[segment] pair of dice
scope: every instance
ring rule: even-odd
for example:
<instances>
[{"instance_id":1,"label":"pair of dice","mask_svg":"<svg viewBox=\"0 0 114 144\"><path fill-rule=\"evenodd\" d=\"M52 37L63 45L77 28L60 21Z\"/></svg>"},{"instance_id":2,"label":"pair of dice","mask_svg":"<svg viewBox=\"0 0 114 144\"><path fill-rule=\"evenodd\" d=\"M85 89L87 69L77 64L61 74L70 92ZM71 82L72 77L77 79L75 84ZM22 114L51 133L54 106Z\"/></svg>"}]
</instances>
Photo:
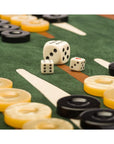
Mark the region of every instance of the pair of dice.
<instances>
[{"instance_id":1,"label":"pair of dice","mask_svg":"<svg viewBox=\"0 0 114 144\"><path fill-rule=\"evenodd\" d=\"M43 52L43 56L44 60L41 60L41 73L45 74L49 73L51 73L49 74L54 73L54 64L63 64L68 62L70 58L70 46L66 41L58 40L51 40L53 41L49 41L44 45ZM85 59L79 58L72 58L70 61L70 69L73 70L80 71L84 70L85 64Z\"/></svg>"}]
</instances>

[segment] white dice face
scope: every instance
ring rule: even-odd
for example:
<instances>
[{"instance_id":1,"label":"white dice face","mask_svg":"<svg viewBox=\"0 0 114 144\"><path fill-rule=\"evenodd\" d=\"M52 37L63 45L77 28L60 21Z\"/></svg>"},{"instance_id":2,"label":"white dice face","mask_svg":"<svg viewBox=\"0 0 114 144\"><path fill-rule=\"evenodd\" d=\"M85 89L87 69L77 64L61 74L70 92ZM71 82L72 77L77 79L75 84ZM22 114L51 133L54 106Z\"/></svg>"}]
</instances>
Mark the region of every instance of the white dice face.
<instances>
[{"instance_id":1,"label":"white dice face","mask_svg":"<svg viewBox=\"0 0 114 144\"><path fill-rule=\"evenodd\" d=\"M69 61L70 55L70 45L65 41L58 40L55 40L51 41L46 42L45 46L44 44L43 53L43 58L46 59L53 60L54 64L63 64Z\"/></svg>"},{"instance_id":2,"label":"white dice face","mask_svg":"<svg viewBox=\"0 0 114 144\"><path fill-rule=\"evenodd\" d=\"M54 62L51 60L41 60L41 73L45 74L49 74L54 73Z\"/></svg>"},{"instance_id":3,"label":"white dice face","mask_svg":"<svg viewBox=\"0 0 114 144\"><path fill-rule=\"evenodd\" d=\"M70 69L76 71L83 71L85 68L85 59L84 58L74 57L75 58L71 58L70 63Z\"/></svg>"}]
</instances>

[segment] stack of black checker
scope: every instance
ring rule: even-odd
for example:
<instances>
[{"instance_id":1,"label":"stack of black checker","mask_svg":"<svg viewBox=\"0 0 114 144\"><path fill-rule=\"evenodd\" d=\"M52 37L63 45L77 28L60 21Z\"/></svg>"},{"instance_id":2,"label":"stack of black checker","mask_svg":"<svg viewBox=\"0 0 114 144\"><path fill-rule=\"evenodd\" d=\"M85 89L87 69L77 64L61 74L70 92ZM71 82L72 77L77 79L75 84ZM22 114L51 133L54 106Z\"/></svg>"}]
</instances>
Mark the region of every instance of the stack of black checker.
<instances>
[{"instance_id":1,"label":"stack of black checker","mask_svg":"<svg viewBox=\"0 0 114 144\"><path fill-rule=\"evenodd\" d=\"M30 33L25 31L20 30L20 27L15 25L10 24L8 21L0 19L0 33L1 39L3 42L14 43L20 43L30 41Z\"/></svg>"},{"instance_id":2,"label":"stack of black checker","mask_svg":"<svg viewBox=\"0 0 114 144\"><path fill-rule=\"evenodd\" d=\"M46 15L41 14L43 15L39 14L41 15L37 14L33 14L33 16L36 16L38 18L42 18L50 22L51 23L55 23L68 22L68 15L64 14L57 14L59 15L53 14L49 15L45 14Z\"/></svg>"},{"instance_id":3,"label":"stack of black checker","mask_svg":"<svg viewBox=\"0 0 114 144\"><path fill-rule=\"evenodd\" d=\"M58 100L57 105L57 113L61 116L65 118L69 118L76 119L80 120L80 125L82 129L114 129L114 110L110 109L102 108L100 108L100 101L95 98L91 96L77 95L73 95L71 96L67 96L62 98Z\"/></svg>"}]
</instances>

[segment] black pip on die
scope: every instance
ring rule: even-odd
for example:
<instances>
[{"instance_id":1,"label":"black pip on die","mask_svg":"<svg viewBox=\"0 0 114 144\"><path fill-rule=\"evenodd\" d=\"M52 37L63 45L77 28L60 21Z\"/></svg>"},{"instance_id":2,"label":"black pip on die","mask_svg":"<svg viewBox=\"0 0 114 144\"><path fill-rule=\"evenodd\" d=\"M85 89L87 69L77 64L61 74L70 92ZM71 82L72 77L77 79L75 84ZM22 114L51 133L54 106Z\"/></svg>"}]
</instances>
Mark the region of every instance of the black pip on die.
<instances>
[{"instance_id":1,"label":"black pip on die","mask_svg":"<svg viewBox=\"0 0 114 144\"><path fill-rule=\"evenodd\" d=\"M85 68L85 59L84 58L74 57L75 58L71 58L70 63L70 69L76 71L83 71Z\"/></svg>"},{"instance_id":2,"label":"black pip on die","mask_svg":"<svg viewBox=\"0 0 114 144\"><path fill-rule=\"evenodd\" d=\"M70 57L70 45L65 41L58 40L55 40L51 41L46 42L45 46L44 44L43 53L43 58L47 60L53 60L54 64L63 64L68 62Z\"/></svg>"},{"instance_id":3,"label":"black pip on die","mask_svg":"<svg viewBox=\"0 0 114 144\"><path fill-rule=\"evenodd\" d=\"M54 73L54 64L53 60L41 60L41 73L46 74L50 74Z\"/></svg>"}]
</instances>

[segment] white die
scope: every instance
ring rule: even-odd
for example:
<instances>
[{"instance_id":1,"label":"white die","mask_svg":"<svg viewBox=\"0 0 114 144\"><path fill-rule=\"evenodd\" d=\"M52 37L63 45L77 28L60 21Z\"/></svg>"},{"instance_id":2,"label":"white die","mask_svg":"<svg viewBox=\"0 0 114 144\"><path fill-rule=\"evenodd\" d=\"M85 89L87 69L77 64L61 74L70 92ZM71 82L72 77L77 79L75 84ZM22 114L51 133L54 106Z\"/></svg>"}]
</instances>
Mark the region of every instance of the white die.
<instances>
[{"instance_id":1,"label":"white die","mask_svg":"<svg viewBox=\"0 0 114 144\"><path fill-rule=\"evenodd\" d=\"M70 63L70 69L76 71L81 71L85 69L85 59L84 58L74 57L75 58L71 58Z\"/></svg>"},{"instance_id":2,"label":"white die","mask_svg":"<svg viewBox=\"0 0 114 144\"><path fill-rule=\"evenodd\" d=\"M70 57L70 46L66 41L58 40L52 40L54 41L49 41L45 43L43 50L43 58L45 59L49 59L53 60L54 64L63 64L68 62Z\"/></svg>"},{"instance_id":3,"label":"white die","mask_svg":"<svg viewBox=\"0 0 114 144\"><path fill-rule=\"evenodd\" d=\"M49 74L54 73L54 62L51 60L41 60L41 73L45 74Z\"/></svg>"}]
</instances>

